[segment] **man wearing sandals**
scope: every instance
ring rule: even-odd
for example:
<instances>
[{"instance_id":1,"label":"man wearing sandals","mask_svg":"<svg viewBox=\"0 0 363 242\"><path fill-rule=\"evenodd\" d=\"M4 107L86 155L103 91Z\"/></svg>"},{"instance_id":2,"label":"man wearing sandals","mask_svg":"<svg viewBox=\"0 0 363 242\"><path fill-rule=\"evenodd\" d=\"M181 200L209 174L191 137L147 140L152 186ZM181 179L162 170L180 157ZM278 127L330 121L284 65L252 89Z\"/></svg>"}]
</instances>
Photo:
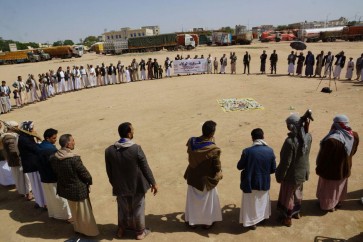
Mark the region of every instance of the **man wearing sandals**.
<instances>
[{"instance_id":1,"label":"man wearing sandals","mask_svg":"<svg viewBox=\"0 0 363 242\"><path fill-rule=\"evenodd\" d=\"M113 191L113 195L117 196L118 210L118 226L117 237L121 238L126 230L130 229L135 231L137 240L143 240L151 231L145 227L145 194L149 188L155 196L159 190L149 166L145 155L140 145L135 144L132 140L133 138L134 130L131 123L126 122L119 125L118 132L120 136L120 140L116 142L105 150L106 169L110 184L112 185Z\"/></svg>"}]
</instances>

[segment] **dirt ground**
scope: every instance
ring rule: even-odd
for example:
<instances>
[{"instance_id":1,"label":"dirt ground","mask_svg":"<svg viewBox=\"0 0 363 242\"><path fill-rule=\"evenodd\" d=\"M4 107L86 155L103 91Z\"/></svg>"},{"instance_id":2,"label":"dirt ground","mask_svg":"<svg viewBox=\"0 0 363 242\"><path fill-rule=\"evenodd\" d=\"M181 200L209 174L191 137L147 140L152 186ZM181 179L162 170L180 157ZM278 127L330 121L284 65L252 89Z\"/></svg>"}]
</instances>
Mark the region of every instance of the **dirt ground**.
<instances>
[{"instance_id":1,"label":"dirt ground","mask_svg":"<svg viewBox=\"0 0 363 242\"><path fill-rule=\"evenodd\" d=\"M59 130L59 134L70 133L74 136L76 143L75 153L79 154L92 175L94 183L90 194L96 220L101 233L96 239L104 241L114 240L117 221L116 200L112 195L105 169L104 149L118 140L117 128L120 123L128 121L135 127L134 141L142 146L160 189L159 193L154 198L149 192L146 196L146 224L153 231L146 241L339 241L363 241L363 205L358 202L363 195L363 155L361 146L353 159L352 175L349 179L348 196L341 209L332 213L323 214L317 206L316 191L318 177L315 173L315 163L320 141L328 132L335 114L345 114L350 118L352 128L363 136L363 84L345 80L346 67L342 72L342 80L336 81L337 91L333 80L330 84L333 90L331 94L320 93L321 88L329 85L329 81L315 78L304 78L287 76L287 57L291 50L289 43L256 43L248 46L212 47L201 46L189 52L162 52L115 56L86 54L81 58L66 60L54 60L47 62L0 66L0 80L6 80L10 86L19 74L26 78L29 73L37 75L59 66L110 63L116 64L119 59L126 65L133 59L157 58L161 64L167 56L173 59L178 54L195 56L195 54L220 58L223 53L237 52L237 75L230 75L230 63L227 67L228 74L194 75L94 88L56 96L44 102L36 103L0 116L1 120L35 121L35 129L41 134L49 127ZM310 156L310 180L304 184L304 200L302 206L302 219L293 221L291 228L281 226L277 220L276 202L278 197L279 186L273 175L270 193L272 204L272 215L267 223L253 231L244 228L238 222L242 193L239 187L239 172L236 168L242 149L251 145L250 130L259 127L264 130L266 142L274 149L278 164L280 150L287 133L285 118L293 112L304 113L308 108L312 109L315 121L310 126L313 141ZM211 230L188 230L183 223L187 186L183 176L187 163L186 142L189 137L201 135L201 126L205 120L217 121L216 143L222 150L221 158L224 177L217 187L223 212L223 221L218 223ZM33 208L34 202L28 202L21 198L13 187L0 187L0 241L42 241L47 240L62 241L75 237L72 225L49 218L46 212ZM304 53L310 50L316 55L322 50L337 53L342 50L355 61L363 51L363 42L337 42L333 43L310 43ZM215 100L234 97L239 98L253 98L264 106L264 110L255 110L235 112L223 112ZM275 48L279 56L276 75L259 75L259 57L264 49L269 56ZM252 55L251 75L243 75L242 59L246 50ZM133 234L126 234L125 239L134 240Z\"/></svg>"}]
</instances>

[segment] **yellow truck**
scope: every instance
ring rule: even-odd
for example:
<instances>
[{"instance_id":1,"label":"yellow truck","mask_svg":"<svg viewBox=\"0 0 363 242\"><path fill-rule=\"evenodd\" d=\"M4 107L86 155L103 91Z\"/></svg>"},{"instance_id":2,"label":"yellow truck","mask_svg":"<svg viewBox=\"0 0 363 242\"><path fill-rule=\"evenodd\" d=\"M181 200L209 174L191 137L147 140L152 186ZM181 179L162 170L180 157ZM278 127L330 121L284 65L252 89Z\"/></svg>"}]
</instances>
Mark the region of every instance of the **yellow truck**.
<instances>
[{"instance_id":1,"label":"yellow truck","mask_svg":"<svg viewBox=\"0 0 363 242\"><path fill-rule=\"evenodd\" d=\"M12 64L30 62L36 62L40 61L40 59L39 55L35 54L30 50L18 50L20 51L2 52L0 54L0 64Z\"/></svg>"},{"instance_id":2,"label":"yellow truck","mask_svg":"<svg viewBox=\"0 0 363 242\"><path fill-rule=\"evenodd\" d=\"M93 51L98 54L103 54L104 52L104 43L102 42L98 42L94 44L90 47L90 51Z\"/></svg>"},{"instance_id":3,"label":"yellow truck","mask_svg":"<svg viewBox=\"0 0 363 242\"><path fill-rule=\"evenodd\" d=\"M49 54L51 58L60 58L65 59L63 58L81 57L83 54L83 46L72 46L66 45L68 46L60 46L44 48L41 49L43 52Z\"/></svg>"}]
</instances>

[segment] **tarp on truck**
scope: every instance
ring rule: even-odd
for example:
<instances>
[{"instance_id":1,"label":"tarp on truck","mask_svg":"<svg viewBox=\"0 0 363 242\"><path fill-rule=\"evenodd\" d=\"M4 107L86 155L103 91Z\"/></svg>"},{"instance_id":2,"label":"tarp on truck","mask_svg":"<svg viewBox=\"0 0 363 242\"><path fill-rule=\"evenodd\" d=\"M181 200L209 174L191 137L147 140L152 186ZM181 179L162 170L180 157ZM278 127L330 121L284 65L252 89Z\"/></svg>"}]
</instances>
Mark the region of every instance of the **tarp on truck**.
<instances>
[{"instance_id":1,"label":"tarp on truck","mask_svg":"<svg viewBox=\"0 0 363 242\"><path fill-rule=\"evenodd\" d=\"M143 37L131 38L128 39L128 48L130 49L141 48L146 47L144 48L153 47L170 46L177 45L176 38L177 34L163 34L161 35L147 36Z\"/></svg>"}]
</instances>

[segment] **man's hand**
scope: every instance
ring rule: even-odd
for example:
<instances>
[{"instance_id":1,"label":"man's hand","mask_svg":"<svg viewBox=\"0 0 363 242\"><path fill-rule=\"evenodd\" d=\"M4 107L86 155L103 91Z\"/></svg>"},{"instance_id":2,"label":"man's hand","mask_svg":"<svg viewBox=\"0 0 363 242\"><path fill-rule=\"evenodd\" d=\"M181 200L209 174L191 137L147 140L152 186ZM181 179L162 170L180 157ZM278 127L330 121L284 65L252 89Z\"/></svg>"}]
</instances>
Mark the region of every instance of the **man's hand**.
<instances>
[{"instance_id":1,"label":"man's hand","mask_svg":"<svg viewBox=\"0 0 363 242\"><path fill-rule=\"evenodd\" d=\"M157 184L153 184L155 185L151 185L151 191L155 197L155 195L156 195L158 191L158 187Z\"/></svg>"}]
</instances>

